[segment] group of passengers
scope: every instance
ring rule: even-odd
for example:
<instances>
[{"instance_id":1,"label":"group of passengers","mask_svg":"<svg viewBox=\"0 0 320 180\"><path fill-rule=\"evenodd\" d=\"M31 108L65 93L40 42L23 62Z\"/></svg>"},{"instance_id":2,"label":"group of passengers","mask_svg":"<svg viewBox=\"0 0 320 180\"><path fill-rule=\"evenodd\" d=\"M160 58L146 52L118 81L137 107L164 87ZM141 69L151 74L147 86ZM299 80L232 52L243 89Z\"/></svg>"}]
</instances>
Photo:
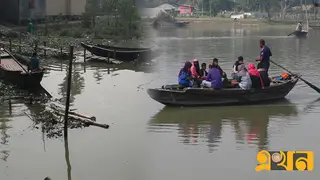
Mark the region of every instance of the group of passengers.
<instances>
[{"instance_id":1,"label":"group of passengers","mask_svg":"<svg viewBox=\"0 0 320 180\"><path fill-rule=\"evenodd\" d=\"M260 46L261 48L260 57L255 60L259 62L256 69L254 63L249 63L247 67L244 63L244 59L241 55L234 64L232 74L232 79L228 80L226 73L222 70L218 63L218 59L214 58L207 71L207 63L202 63L200 69L199 61L195 58L192 63L187 61L184 66L180 71L178 78L179 85L186 87L204 87L216 89L229 88L235 87L240 88L246 90L253 88L264 88L270 86L270 80L268 75L269 63L269 59L271 55L270 49L264 45L264 40L260 40Z\"/></svg>"}]
</instances>

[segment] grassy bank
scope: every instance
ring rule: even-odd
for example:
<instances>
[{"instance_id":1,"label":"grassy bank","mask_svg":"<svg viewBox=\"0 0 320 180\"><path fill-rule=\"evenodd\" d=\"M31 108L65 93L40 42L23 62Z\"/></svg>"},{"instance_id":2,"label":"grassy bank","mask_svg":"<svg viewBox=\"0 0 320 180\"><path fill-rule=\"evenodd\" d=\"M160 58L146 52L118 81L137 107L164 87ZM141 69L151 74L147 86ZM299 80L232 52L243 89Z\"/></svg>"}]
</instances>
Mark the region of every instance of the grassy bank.
<instances>
[{"instance_id":1,"label":"grassy bank","mask_svg":"<svg viewBox=\"0 0 320 180\"><path fill-rule=\"evenodd\" d=\"M130 22L124 22L116 21L111 18L97 18L92 26L91 22L85 20L79 21L63 21L40 24L35 25L35 30L33 36L27 33L27 27L13 27L5 29L3 27L1 33L2 37L1 40L8 42L10 41L14 44L23 44L29 46L29 47L23 49L23 54L30 54L36 45L42 45L46 44L47 47L58 49L63 48L61 49L67 50L71 44L73 46L77 49L80 49L80 43L82 42L98 44L116 44L121 43L125 45L125 42L136 42L143 41L145 37L145 34L142 27L142 23L140 21ZM13 48L17 50L17 47Z\"/></svg>"}]
</instances>

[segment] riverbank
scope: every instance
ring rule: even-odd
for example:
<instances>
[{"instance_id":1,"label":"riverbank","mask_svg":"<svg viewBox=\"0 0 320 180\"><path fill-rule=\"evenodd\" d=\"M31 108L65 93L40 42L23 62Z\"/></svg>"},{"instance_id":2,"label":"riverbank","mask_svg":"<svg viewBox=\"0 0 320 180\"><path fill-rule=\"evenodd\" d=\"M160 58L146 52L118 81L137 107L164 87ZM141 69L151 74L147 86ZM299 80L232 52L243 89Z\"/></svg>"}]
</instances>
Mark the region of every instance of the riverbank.
<instances>
[{"instance_id":1,"label":"riverbank","mask_svg":"<svg viewBox=\"0 0 320 180\"><path fill-rule=\"evenodd\" d=\"M181 21L187 21L196 23L199 22L217 23L230 24L238 23L245 24L254 24L267 26L271 26L275 25L280 26L284 26L288 27L295 26L297 22L292 20L272 20L270 21L266 19L242 19L235 21L234 20L230 18L212 17L198 17L200 18L192 17L177 17L176 20Z\"/></svg>"}]
</instances>

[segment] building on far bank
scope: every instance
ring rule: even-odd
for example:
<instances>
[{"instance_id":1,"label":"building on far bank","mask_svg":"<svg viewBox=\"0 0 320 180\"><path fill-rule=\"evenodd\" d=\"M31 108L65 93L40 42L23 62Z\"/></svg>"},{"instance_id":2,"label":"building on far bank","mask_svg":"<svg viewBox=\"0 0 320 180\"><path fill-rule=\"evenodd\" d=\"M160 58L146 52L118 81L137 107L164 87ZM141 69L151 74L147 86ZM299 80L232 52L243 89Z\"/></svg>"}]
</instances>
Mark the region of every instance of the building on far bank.
<instances>
[{"instance_id":1,"label":"building on far bank","mask_svg":"<svg viewBox=\"0 0 320 180\"><path fill-rule=\"evenodd\" d=\"M179 5L179 15L182 16L192 16L194 11L196 10L195 7L194 7L190 5L181 4L183 5Z\"/></svg>"},{"instance_id":2,"label":"building on far bank","mask_svg":"<svg viewBox=\"0 0 320 180\"><path fill-rule=\"evenodd\" d=\"M46 18L44 17L57 16L79 16L85 12L86 0L0 0L0 14L1 20L19 24L27 21L30 19L37 20L41 20Z\"/></svg>"}]
</instances>

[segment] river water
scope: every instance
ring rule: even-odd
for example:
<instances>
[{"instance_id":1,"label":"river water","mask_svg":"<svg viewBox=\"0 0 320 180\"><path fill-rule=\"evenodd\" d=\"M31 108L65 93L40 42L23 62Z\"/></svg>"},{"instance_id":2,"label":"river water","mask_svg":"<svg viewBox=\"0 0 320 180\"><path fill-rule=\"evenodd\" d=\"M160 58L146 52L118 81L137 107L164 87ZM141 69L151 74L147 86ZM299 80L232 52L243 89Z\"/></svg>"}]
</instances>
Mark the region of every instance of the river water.
<instances>
[{"instance_id":1,"label":"river water","mask_svg":"<svg viewBox=\"0 0 320 180\"><path fill-rule=\"evenodd\" d=\"M38 129L32 129L32 122L23 112L38 111L38 106L33 107L20 103L14 103L11 112L7 103L0 105L0 180L43 179L48 175L54 180L87 180L110 179L114 180L141 179L163 180L168 179L181 179L185 180L222 178L227 179L275 179L298 180L303 178L310 179L319 179L320 147L317 140L320 136L318 129L320 123L318 118L320 107L319 95L301 81L297 85L284 100L279 102L252 106L205 107L189 108L169 108L152 100L146 93L147 88L155 87L171 83L176 83L178 71L186 60L197 58L202 62L210 63L213 57L218 57L220 65L226 72L230 72L235 59L240 55L244 56L246 62L252 62L259 54L258 40L263 37L273 53L273 60L293 71L301 73L308 81L320 86L319 74L320 66L319 45L320 31L310 31L309 38L301 39L286 36L291 29L262 28L228 29L203 29L195 27L183 29L166 29L152 32L153 40L161 50L161 55L157 58L155 66L138 68L131 65L107 65L99 63L76 63L74 67L71 96L71 107L82 113L96 116L98 122L110 124L109 130L93 127L69 130L69 140L67 148L62 138L48 138ZM257 152L262 149L275 150L309 150L315 152L314 172L255 172ZM45 61L43 63L49 70L41 84L56 98L66 97L66 63L59 61ZM277 75L283 71L271 65L271 75ZM71 162L69 168L65 159ZM66 149L70 157L66 158Z\"/></svg>"}]
</instances>

